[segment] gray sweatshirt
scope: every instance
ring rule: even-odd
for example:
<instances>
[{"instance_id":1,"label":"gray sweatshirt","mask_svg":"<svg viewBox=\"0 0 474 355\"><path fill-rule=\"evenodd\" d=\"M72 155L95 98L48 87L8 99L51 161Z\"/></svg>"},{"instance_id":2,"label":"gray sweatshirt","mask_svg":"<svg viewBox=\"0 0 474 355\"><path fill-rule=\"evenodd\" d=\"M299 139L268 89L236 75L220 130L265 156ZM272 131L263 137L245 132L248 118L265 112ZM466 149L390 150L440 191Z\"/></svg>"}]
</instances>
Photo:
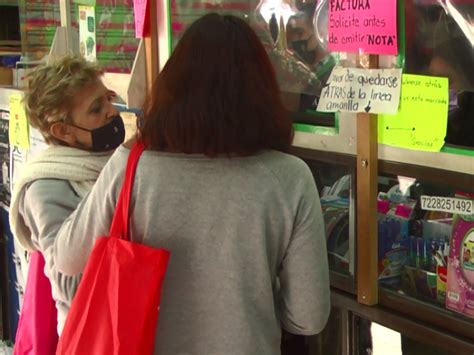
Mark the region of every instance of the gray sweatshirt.
<instances>
[{"instance_id":1,"label":"gray sweatshirt","mask_svg":"<svg viewBox=\"0 0 474 355\"><path fill-rule=\"evenodd\" d=\"M139 161L134 186L131 210L131 239L158 248L165 248L172 252L162 292L158 331L155 344L155 354L166 355L194 354L199 355L279 354L281 327L292 333L307 335L320 332L325 326L330 310L328 268L324 227L318 193L310 170L302 160L279 152L268 151L246 158L209 158L202 156L145 151ZM54 260L59 271L67 275L78 275L82 273L96 236L107 235L122 182L129 150L120 146L107 164L90 194L64 223L58 233L55 241Z\"/></svg>"}]
</instances>

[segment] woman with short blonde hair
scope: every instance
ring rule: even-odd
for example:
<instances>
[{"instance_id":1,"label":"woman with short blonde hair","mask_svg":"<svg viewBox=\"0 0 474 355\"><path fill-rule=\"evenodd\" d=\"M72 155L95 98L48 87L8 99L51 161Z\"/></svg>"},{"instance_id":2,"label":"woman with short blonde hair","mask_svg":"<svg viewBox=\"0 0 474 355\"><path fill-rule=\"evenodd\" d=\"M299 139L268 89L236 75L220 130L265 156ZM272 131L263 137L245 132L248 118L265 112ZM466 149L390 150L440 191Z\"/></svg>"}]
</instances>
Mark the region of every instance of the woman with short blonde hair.
<instances>
[{"instance_id":1,"label":"woman with short blonde hair","mask_svg":"<svg viewBox=\"0 0 474 355\"><path fill-rule=\"evenodd\" d=\"M23 167L21 175L15 184L10 209L10 224L14 236L25 249L32 253L32 258L44 259L45 265L44 270L52 285L52 293L58 312L57 320L42 320L41 325L53 324L52 333L62 329L68 306L78 284L78 278L66 277L57 271L51 256L56 235L63 222L74 210L85 195L89 192L114 149L123 142L125 135L124 123L113 103L114 93L106 88L101 80L102 71L94 64L86 62L82 57L66 56L50 64L39 66L29 77L28 87L24 97L25 108L29 124L39 130L49 145L47 149L40 153ZM32 322L20 322L18 345L23 341L31 346L32 353L54 353L56 348L39 351L44 339L38 339L33 335L38 329L29 329L22 331L21 327ZM21 317L35 316L31 314L22 314ZM35 292L27 287L26 292Z\"/></svg>"},{"instance_id":2,"label":"woman with short blonde hair","mask_svg":"<svg viewBox=\"0 0 474 355\"><path fill-rule=\"evenodd\" d=\"M71 56L67 56L49 65L42 65L34 71L28 79L28 87L24 97L25 108L30 125L35 128L39 129L47 142L50 143L62 144L62 142L53 136L50 131L51 126L57 122L67 122L72 119L70 113L73 106L75 96L80 92L82 88L100 82L103 71L94 63L88 62L79 57Z\"/></svg>"}]
</instances>

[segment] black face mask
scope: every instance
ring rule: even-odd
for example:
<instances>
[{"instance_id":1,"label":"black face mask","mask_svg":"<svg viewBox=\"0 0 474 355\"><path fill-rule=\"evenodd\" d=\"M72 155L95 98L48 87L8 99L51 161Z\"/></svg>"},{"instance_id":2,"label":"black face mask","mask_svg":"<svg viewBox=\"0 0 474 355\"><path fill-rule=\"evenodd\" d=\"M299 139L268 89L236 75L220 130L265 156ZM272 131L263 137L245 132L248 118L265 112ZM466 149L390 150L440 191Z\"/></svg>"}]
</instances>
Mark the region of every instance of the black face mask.
<instances>
[{"instance_id":1,"label":"black face mask","mask_svg":"<svg viewBox=\"0 0 474 355\"><path fill-rule=\"evenodd\" d=\"M307 45L308 41L307 39L305 40L296 40L291 42L292 44L293 49L302 60L306 63L311 65L315 63L316 53L316 49L311 50L307 50Z\"/></svg>"},{"instance_id":2,"label":"black face mask","mask_svg":"<svg viewBox=\"0 0 474 355\"><path fill-rule=\"evenodd\" d=\"M109 123L101 127L94 129L90 130L85 128L73 125L71 125L75 127L87 131L91 133L92 143L92 151L98 152L102 152L112 150L117 148L124 141L125 137L125 129L123 121L120 115L116 115Z\"/></svg>"}]
</instances>

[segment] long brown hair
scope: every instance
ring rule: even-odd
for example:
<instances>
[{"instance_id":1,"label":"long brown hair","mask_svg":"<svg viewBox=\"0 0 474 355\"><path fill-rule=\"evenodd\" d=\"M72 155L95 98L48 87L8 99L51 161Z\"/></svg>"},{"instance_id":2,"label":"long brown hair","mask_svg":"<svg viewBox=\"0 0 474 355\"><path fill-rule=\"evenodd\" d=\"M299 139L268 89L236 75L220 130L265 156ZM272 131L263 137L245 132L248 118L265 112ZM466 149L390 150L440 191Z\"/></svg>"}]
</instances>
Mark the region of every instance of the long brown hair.
<instances>
[{"instance_id":1,"label":"long brown hair","mask_svg":"<svg viewBox=\"0 0 474 355\"><path fill-rule=\"evenodd\" d=\"M186 31L154 84L152 92L145 107L145 114L140 136L150 148L161 151L204 154L211 157L221 154L246 156L263 149L287 150L291 144L293 137L292 123L281 101L279 89L273 68L265 50L256 34L245 21L234 16L228 15L209 14L194 22Z\"/></svg>"}]
</instances>

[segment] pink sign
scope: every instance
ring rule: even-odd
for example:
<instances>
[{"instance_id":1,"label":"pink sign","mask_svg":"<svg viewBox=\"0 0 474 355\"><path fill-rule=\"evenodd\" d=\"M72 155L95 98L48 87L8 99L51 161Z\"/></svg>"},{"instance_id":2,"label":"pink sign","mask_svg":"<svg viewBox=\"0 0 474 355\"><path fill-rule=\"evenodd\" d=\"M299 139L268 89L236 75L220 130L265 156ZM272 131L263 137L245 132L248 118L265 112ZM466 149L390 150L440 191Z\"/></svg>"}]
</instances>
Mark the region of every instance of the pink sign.
<instances>
[{"instance_id":1,"label":"pink sign","mask_svg":"<svg viewBox=\"0 0 474 355\"><path fill-rule=\"evenodd\" d=\"M396 13L397 11L396 0L329 0L329 15L328 22L329 32L329 48L331 51L344 52L359 52L371 54L379 54L394 55L398 54Z\"/></svg>"},{"instance_id":2,"label":"pink sign","mask_svg":"<svg viewBox=\"0 0 474 355\"><path fill-rule=\"evenodd\" d=\"M135 28L136 38L142 38L146 36L147 26L146 20L147 16L147 8L148 0L134 0L134 8L135 24Z\"/></svg>"}]
</instances>

